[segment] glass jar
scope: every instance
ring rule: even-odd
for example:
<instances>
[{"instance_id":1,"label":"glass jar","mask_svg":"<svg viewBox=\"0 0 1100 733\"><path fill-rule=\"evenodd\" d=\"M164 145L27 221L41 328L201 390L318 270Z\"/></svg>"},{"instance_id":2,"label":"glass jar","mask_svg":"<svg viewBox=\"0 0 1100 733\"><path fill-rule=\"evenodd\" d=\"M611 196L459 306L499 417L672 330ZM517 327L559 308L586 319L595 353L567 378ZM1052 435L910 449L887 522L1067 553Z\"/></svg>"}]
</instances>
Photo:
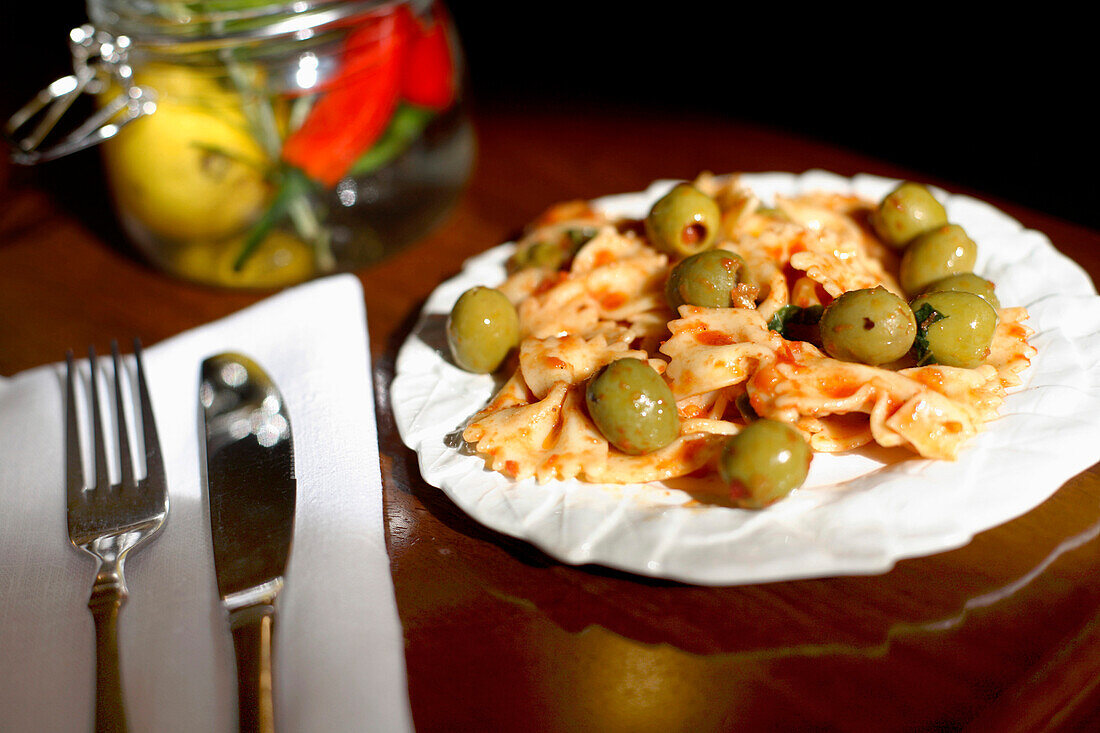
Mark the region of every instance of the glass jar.
<instances>
[{"instance_id":1,"label":"glass jar","mask_svg":"<svg viewBox=\"0 0 1100 733\"><path fill-rule=\"evenodd\" d=\"M100 128L105 175L121 224L142 252L159 268L197 283L236 288L273 288L372 263L425 234L445 217L471 173L475 141L463 101L463 60L456 33L443 5L437 0L389 2L345 0L88 0L88 11L99 59L110 77L86 88L96 93L105 119L125 122L115 134L109 124Z\"/></svg>"}]
</instances>

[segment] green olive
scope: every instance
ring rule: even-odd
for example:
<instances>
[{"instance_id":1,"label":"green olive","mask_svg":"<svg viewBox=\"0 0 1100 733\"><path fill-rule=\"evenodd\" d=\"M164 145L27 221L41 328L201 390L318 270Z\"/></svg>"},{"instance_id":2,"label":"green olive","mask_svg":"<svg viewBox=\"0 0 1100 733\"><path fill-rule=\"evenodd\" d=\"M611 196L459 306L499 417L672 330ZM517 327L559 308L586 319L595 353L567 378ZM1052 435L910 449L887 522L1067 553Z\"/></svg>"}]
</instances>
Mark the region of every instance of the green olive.
<instances>
[{"instance_id":1,"label":"green olive","mask_svg":"<svg viewBox=\"0 0 1100 733\"><path fill-rule=\"evenodd\" d=\"M977 246L960 225L946 224L919 236L908 245L901 259L899 277L902 288L910 295L920 292L930 284L951 275L972 271L976 262Z\"/></svg>"},{"instance_id":2,"label":"green olive","mask_svg":"<svg viewBox=\"0 0 1100 733\"><path fill-rule=\"evenodd\" d=\"M805 482L812 457L812 452L807 442L796 428L786 423L770 419L761 419L750 423L727 441L719 458L718 466L720 476L730 487L732 499L741 506L748 508L762 508L786 496Z\"/></svg>"},{"instance_id":3,"label":"green olive","mask_svg":"<svg viewBox=\"0 0 1100 733\"><path fill-rule=\"evenodd\" d=\"M447 342L454 362L460 367L473 373L490 373L496 370L519 341L519 320L515 307L500 291L488 287L476 286L463 293L456 302L447 320L446 327Z\"/></svg>"},{"instance_id":4,"label":"green olive","mask_svg":"<svg viewBox=\"0 0 1100 733\"><path fill-rule=\"evenodd\" d=\"M527 268L558 269L567 261L571 254L563 245L564 241L544 240L535 240L516 250L506 265L510 272Z\"/></svg>"},{"instance_id":5,"label":"green olive","mask_svg":"<svg viewBox=\"0 0 1100 733\"><path fill-rule=\"evenodd\" d=\"M946 211L925 186L911 182L904 182L884 197L872 215L872 223L877 234L888 245L897 249L903 248L914 238L924 232L947 223Z\"/></svg>"},{"instance_id":6,"label":"green olive","mask_svg":"<svg viewBox=\"0 0 1100 733\"><path fill-rule=\"evenodd\" d=\"M674 267L666 283L666 298L673 311L683 304L717 308L731 307L732 303L731 293L739 281L744 262L740 255L721 249L712 249L687 257Z\"/></svg>"},{"instance_id":7,"label":"green olive","mask_svg":"<svg viewBox=\"0 0 1100 733\"><path fill-rule=\"evenodd\" d=\"M595 236L598 230L594 227L574 227L560 231L548 238L541 238L526 242L516 249L505 265L511 273L524 268L560 269L571 260L581 246Z\"/></svg>"},{"instance_id":8,"label":"green olive","mask_svg":"<svg viewBox=\"0 0 1100 733\"><path fill-rule=\"evenodd\" d=\"M924 288L921 295L933 292L954 291L969 292L985 299L995 310L1000 308L999 300L996 295L994 283L974 273L967 272L949 276L936 281Z\"/></svg>"},{"instance_id":9,"label":"green olive","mask_svg":"<svg viewBox=\"0 0 1100 733\"><path fill-rule=\"evenodd\" d=\"M819 326L823 347L828 354L837 359L875 365L887 363L903 357L910 349L916 335L916 324L912 310L903 299L879 285L872 289L855 290L844 293L825 308Z\"/></svg>"},{"instance_id":10,"label":"green olive","mask_svg":"<svg viewBox=\"0 0 1100 733\"><path fill-rule=\"evenodd\" d=\"M989 354L989 349L998 321L997 313L989 303L981 297L972 293L959 291L941 291L922 295L912 301L912 307L918 322L917 355L919 364L937 363L947 366L970 368L978 367Z\"/></svg>"},{"instance_id":11,"label":"green olive","mask_svg":"<svg viewBox=\"0 0 1100 733\"><path fill-rule=\"evenodd\" d=\"M708 249L714 241L721 218L721 212L715 200L690 184L682 183L676 185L663 197L654 204L645 220L646 236L655 248L669 255L686 256Z\"/></svg>"},{"instance_id":12,"label":"green olive","mask_svg":"<svg viewBox=\"0 0 1100 733\"><path fill-rule=\"evenodd\" d=\"M586 391L586 402L590 416L599 430L616 449L631 455L639 455L657 450L669 444L679 435L680 423L673 395L665 380L646 362L632 358L622 358L603 367L589 382Z\"/></svg>"}]
</instances>

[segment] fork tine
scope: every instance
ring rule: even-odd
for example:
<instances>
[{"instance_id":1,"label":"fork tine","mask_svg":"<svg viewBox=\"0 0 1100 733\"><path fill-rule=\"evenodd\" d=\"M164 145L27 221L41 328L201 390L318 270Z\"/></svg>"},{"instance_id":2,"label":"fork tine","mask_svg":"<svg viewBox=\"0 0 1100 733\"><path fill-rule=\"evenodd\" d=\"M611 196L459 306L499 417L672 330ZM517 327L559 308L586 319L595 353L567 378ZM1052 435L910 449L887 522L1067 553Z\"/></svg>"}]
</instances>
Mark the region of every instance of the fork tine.
<instances>
[{"instance_id":1,"label":"fork tine","mask_svg":"<svg viewBox=\"0 0 1100 733\"><path fill-rule=\"evenodd\" d=\"M95 446L94 455L95 488L97 492L108 489L110 485L102 417L101 403L99 394L98 365L94 347L89 347L89 361L91 372L91 388L93 415L92 434Z\"/></svg>"},{"instance_id":2,"label":"fork tine","mask_svg":"<svg viewBox=\"0 0 1100 733\"><path fill-rule=\"evenodd\" d=\"M73 353L70 349L66 355L66 462L67 500L70 505L79 500L82 496L86 485L85 481L76 404L75 383L77 376L77 371L73 357Z\"/></svg>"},{"instance_id":3,"label":"fork tine","mask_svg":"<svg viewBox=\"0 0 1100 733\"><path fill-rule=\"evenodd\" d=\"M114 382L116 402L118 443L119 447L120 479L122 490L126 491L135 487L133 466L130 445L130 433L125 415L121 373L124 368L116 340L111 340L111 347L114 369Z\"/></svg>"},{"instance_id":4,"label":"fork tine","mask_svg":"<svg viewBox=\"0 0 1100 733\"><path fill-rule=\"evenodd\" d=\"M139 339L135 338L133 342L135 363L142 424L142 430L146 467L146 480L155 491L162 494L166 492L163 461L157 430L145 376L142 354L142 348Z\"/></svg>"}]
</instances>

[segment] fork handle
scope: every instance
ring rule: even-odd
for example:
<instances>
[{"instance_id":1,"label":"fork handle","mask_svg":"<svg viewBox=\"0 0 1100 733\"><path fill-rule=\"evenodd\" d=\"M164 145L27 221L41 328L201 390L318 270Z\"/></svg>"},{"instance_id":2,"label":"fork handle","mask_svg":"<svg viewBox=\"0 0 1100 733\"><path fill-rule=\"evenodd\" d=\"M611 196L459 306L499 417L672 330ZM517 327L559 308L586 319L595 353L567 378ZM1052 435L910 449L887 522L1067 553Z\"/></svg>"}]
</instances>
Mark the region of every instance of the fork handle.
<instances>
[{"instance_id":1,"label":"fork handle","mask_svg":"<svg viewBox=\"0 0 1100 733\"><path fill-rule=\"evenodd\" d=\"M239 733L274 733L273 685L272 674L272 640L275 608L270 605L262 604L236 610L230 613L230 624L235 648L238 684Z\"/></svg>"},{"instance_id":2,"label":"fork handle","mask_svg":"<svg viewBox=\"0 0 1100 733\"><path fill-rule=\"evenodd\" d=\"M95 730L99 733L125 733L127 725L123 703L118 636L118 618L121 607L125 604L128 595L121 581L121 574L114 576L110 573L100 573L95 582L88 605L94 619L96 642L96 679Z\"/></svg>"}]
</instances>

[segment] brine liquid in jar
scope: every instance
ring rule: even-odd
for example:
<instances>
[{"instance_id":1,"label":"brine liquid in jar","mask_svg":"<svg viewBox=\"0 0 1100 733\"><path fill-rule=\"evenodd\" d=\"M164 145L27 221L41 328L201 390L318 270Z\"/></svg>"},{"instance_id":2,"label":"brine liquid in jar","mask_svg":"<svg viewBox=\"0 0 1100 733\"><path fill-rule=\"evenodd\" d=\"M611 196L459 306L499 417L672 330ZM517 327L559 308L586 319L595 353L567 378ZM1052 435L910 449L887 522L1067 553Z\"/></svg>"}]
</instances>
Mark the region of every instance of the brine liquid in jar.
<instances>
[{"instance_id":1,"label":"brine liquid in jar","mask_svg":"<svg viewBox=\"0 0 1100 733\"><path fill-rule=\"evenodd\" d=\"M209 12L202 3L90 0L91 22L129 36L133 85L149 92L156 110L131 122L102 146L107 181L123 228L154 265L190 281L232 288L277 288L326 274L365 267L426 234L444 218L468 178L474 155L474 139L463 101L463 58L453 26L441 2L340 2L258 3L254 0L220 2ZM99 94L105 103L121 90L110 84Z\"/></svg>"}]
</instances>

